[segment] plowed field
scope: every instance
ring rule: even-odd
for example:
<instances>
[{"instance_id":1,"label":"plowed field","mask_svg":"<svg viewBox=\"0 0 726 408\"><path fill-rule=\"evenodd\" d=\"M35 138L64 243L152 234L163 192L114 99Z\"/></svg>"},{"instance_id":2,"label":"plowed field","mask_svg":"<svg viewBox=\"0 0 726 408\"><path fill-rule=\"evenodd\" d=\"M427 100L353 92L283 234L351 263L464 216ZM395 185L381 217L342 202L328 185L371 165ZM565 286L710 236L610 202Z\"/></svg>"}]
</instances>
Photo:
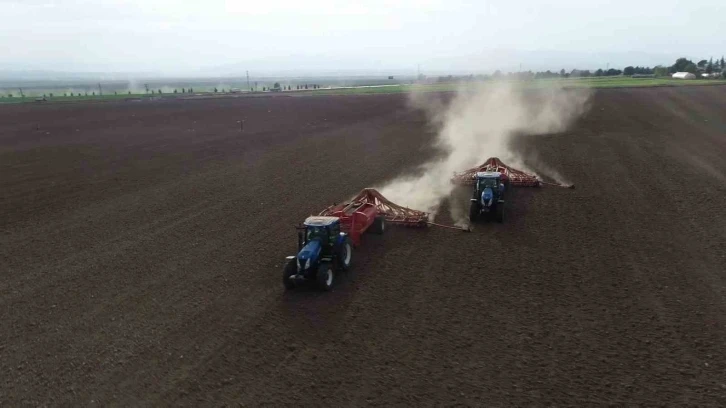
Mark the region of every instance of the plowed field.
<instances>
[{"instance_id":1,"label":"plowed field","mask_svg":"<svg viewBox=\"0 0 726 408\"><path fill-rule=\"evenodd\" d=\"M248 406L472 405L477 406L521 406L660 405L726 406L726 86L598 90L589 111L568 132L520 140L516 148L536 152L544 163L577 185L577 189L518 189L511 195L505 224L479 224L471 234L442 229L389 229L384 236L366 236L354 255L354 269L339 279L332 293L303 289L285 294L280 280L283 262L296 248L295 224L330 204L413 169L436 153L429 145L434 136L422 113L408 108L405 95L251 98L6 106L0 109L0 401L1 405ZM444 210L437 221L450 222Z\"/></svg>"}]
</instances>

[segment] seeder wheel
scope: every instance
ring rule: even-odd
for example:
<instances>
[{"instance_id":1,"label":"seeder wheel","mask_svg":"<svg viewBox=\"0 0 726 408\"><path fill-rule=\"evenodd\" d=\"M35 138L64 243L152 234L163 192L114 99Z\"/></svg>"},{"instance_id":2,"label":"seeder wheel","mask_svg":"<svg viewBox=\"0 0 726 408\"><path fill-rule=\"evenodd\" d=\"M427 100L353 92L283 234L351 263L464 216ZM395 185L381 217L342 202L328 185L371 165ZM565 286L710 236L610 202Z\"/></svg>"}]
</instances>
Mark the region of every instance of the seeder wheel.
<instances>
[{"instance_id":1,"label":"seeder wheel","mask_svg":"<svg viewBox=\"0 0 726 408\"><path fill-rule=\"evenodd\" d=\"M370 231L373 233L381 235L385 232L386 221L384 216L376 216L373 222L370 227Z\"/></svg>"}]
</instances>

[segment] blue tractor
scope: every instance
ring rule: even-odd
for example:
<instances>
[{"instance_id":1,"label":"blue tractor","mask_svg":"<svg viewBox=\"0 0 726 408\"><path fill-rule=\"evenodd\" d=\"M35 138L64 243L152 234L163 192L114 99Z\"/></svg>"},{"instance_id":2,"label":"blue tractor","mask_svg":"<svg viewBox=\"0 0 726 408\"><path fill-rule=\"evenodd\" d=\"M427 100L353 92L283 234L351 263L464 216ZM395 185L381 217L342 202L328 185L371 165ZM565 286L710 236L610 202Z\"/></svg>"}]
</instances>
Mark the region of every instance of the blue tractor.
<instances>
[{"instance_id":1,"label":"blue tractor","mask_svg":"<svg viewBox=\"0 0 726 408\"><path fill-rule=\"evenodd\" d=\"M298 227L298 254L294 256L288 256L283 272L283 283L285 288L289 290L307 281L314 281L321 290L329 291L332 287L336 271L344 271L350 268L352 256L352 243L349 235L341 231L340 217L324 216L311 216L306 219L302 227Z\"/></svg>"},{"instance_id":2,"label":"blue tractor","mask_svg":"<svg viewBox=\"0 0 726 408\"><path fill-rule=\"evenodd\" d=\"M505 184L502 180L502 174L499 172L477 172L475 188L471 201L469 218L472 223L484 216L489 219L494 218L500 223L504 221L504 200Z\"/></svg>"}]
</instances>

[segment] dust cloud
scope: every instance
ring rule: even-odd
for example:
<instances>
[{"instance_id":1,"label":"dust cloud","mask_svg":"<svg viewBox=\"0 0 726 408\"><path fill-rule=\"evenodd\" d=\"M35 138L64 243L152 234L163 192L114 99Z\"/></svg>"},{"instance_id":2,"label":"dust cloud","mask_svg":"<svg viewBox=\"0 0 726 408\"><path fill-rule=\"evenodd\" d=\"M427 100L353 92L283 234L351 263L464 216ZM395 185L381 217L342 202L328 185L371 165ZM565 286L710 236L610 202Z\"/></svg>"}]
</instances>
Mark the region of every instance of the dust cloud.
<instances>
[{"instance_id":1,"label":"dust cloud","mask_svg":"<svg viewBox=\"0 0 726 408\"><path fill-rule=\"evenodd\" d=\"M453 173L474 167L493 155L514 166L530 171L520 156L509 147L513 135L534 135L548 134L565 131L586 109L590 93L587 89L566 90L556 86L538 90L526 89L521 85L511 82L481 82L461 84L450 102L443 101L440 95L422 92L411 92L410 104L415 108L425 111L429 120L438 130L434 146L444 153L441 157L424 164L416 176L397 178L378 190L393 202L412 208L430 212L434 216L438 210L442 200L450 196L454 187L450 182ZM452 217L459 225L465 223L466 213L456 202L450 202Z\"/></svg>"}]
</instances>

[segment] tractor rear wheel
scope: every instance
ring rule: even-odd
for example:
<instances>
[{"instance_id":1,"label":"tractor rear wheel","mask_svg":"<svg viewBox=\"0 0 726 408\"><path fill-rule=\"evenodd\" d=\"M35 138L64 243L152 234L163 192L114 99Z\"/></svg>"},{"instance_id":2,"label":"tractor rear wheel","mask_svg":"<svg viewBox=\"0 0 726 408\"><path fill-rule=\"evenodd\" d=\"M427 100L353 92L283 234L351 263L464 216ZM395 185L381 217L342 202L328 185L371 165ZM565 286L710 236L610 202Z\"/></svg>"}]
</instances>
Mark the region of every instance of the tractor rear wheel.
<instances>
[{"instance_id":1,"label":"tractor rear wheel","mask_svg":"<svg viewBox=\"0 0 726 408\"><path fill-rule=\"evenodd\" d=\"M297 274L297 264L296 259L290 259L286 265L283 271L283 283L286 290L290 290L295 288L296 284L291 278L293 276Z\"/></svg>"},{"instance_id":2,"label":"tractor rear wheel","mask_svg":"<svg viewBox=\"0 0 726 408\"><path fill-rule=\"evenodd\" d=\"M475 202L471 202L469 214L469 221L473 223L474 222L476 222L479 217L479 215L480 211L477 203Z\"/></svg>"},{"instance_id":3,"label":"tractor rear wheel","mask_svg":"<svg viewBox=\"0 0 726 408\"><path fill-rule=\"evenodd\" d=\"M501 202L497 204L496 213L496 218L497 222L502 223L504 222L504 202Z\"/></svg>"},{"instance_id":4,"label":"tractor rear wheel","mask_svg":"<svg viewBox=\"0 0 726 408\"><path fill-rule=\"evenodd\" d=\"M383 234L385 231L386 224L385 217L383 216L376 216L373 222L370 227L370 231L373 233L378 234Z\"/></svg>"},{"instance_id":5,"label":"tractor rear wheel","mask_svg":"<svg viewBox=\"0 0 726 408\"><path fill-rule=\"evenodd\" d=\"M345 239L339 245L336 252L336 258L337 266L339 270L346 271L350 269L352 258L352 243L349 237L345 237Z\"/></svg>"},{"instance_id":6,"label":"tractor rear wheel","mask_svg":"<svg viewBox=\"0 0 726 408\"><path fill-rule=\"evenodd\" d=\"M316 278L317 283L319 288L325 291L330 291L332 288L334 280L334 273L332 265L330 262L321 262L318 268Z\"/></svg>"}]
</instances>

